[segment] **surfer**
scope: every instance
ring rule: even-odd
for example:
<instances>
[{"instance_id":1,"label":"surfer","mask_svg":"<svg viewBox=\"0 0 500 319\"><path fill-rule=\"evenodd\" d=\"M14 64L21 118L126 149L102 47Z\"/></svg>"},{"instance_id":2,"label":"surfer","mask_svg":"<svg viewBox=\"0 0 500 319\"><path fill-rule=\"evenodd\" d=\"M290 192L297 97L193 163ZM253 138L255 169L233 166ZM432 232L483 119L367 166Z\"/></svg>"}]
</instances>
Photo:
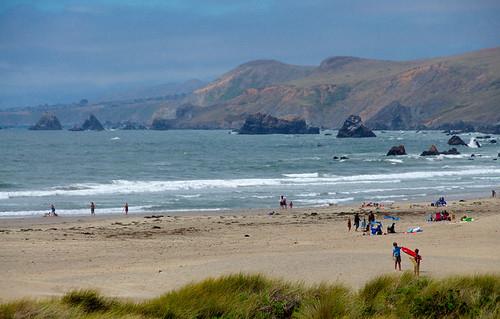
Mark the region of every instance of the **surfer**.
<instances>
[{"instance_id":1,"label":"surfer","mask_svg":"<svg viewBox=\"0 0 500 319\"><path fill-rule=\"evenodd\" d=\"M395 262L394 266L396 271L398 267L400 272L401 270L401 247L398 246L397 242L393 242L393 257Z\"/></svg>"},{"instance_id":2,"label":"surfer","mask_svg":"<svg viewBox=\"0 0 500 319\"><path fill-rule=\"evenodd\" d=\"M91 214L91 215L95 215L95 208L96 206L94 202L91 202L90 206Z\"/></svg>"}]
</instances>

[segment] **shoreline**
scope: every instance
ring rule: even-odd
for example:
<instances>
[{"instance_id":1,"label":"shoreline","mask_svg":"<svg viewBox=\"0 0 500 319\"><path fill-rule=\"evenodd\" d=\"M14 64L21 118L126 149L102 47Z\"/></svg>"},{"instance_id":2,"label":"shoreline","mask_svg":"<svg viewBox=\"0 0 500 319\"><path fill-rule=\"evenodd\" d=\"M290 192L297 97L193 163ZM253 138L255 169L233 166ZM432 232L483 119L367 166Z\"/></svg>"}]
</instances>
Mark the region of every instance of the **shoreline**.
<instances>
[{"instance_id":1,"label":"shoreline","mask_svg":"<svg viewBox=\"0 0 500 319\"><path fill-rule=\"evenodd\" d=\"M180 215L156 213L61 217L0 219L0 243L4 257L0 261L0 301L26 297L59 296L72 289L98 289L107 295L141 300L156 296L191 282L213 277L241 272L262 274L291 281L302 281L308 284L340 282L355 288L361 286L375 276L394 272L391 251L392 241L414 248L420 248L423 256L422 274L438 277L456 274L487 273L500 273L500 257L491 253L500 243L497 226L500 222L499 199L478 198L462 202L451 200L446 208L431 208L428 203L395 203L378 211L402 218L396 227L397 234L381 236L363 236L361 232L347 232L347 218L360 210L359 204L313 208L274 209L278 214L268 215L269 209L255 209L224 211L213 214L184 214ZM432 211L444 209L454 212L457 218L455 222L425 222L425 216ZM406 234L405 229L420 225L425 231L417 234ZM465 213L476 219L473 223L462 223L457 220ZM410 270L411 264L403 258L403 270ZM388 225L379 213L385 229ZM367 206L366 212L378 210Z\"/></svg>"},{"instance_id":2,"label":"shoreline","mask_svg":"<svg viewBox=\"0 0 500 319\"><path fill-rule=\"evenodd\" d=\"M156 215L158 214L176 216L194 216L198 215L202 216L206 215L229 214L254 214L273 211L281 211L280 207L276 206L274 207L229 208L216 208L212 209L208 208L168 210L129 212L128 216L135 216ZM371 201L383 204L385 208L394 205L428 205L441 195L428 195L417 200L408 199L404 201L390 200ZM332 207L349 209L361 207L362 202L353 202L346 203L341 202L324 205L294 205L294 210L309 210L313 209L318 210L332 208ZM77 218L93 217L93 218L125 216L123 212L106 212L107 208L101 208L96 210L96 216L90 216L90 208L86 214L71 214L63 215L59 212L57 218L68 218L72 219ZM491 199L491 197L478 197L473 194L463 196L454 194L449 194L445 196L449 202L453 202L477 200L484 200ZM40 218L54 218L41 215L8 215L4 216L0 216L0 222L6 220L37 220Z\"/></svg>"}]
</instances>

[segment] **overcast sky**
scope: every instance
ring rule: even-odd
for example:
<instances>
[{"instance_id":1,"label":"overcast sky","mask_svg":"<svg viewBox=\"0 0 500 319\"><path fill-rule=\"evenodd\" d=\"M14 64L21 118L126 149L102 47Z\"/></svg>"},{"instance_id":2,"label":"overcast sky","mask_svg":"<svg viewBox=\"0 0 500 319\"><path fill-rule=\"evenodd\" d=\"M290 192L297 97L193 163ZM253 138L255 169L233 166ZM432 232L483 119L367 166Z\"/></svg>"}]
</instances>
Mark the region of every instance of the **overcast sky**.
<instances>
[{"instance_id":1,"label":"overcast sky","mask_svg":"<svg viewBox=\"0 0 500 319\"><path fill-rule=\"evenodd\" d=\"M210 80L240 64L253 59L273 59L296 64L318 65L326 56L349 55L380 59L405 60L455 54L500 45L500 1L496 0L344 0L163 0L144 1L138 0L0 0L0 107L75 101L96 96L111 88L178 82L194 78Z\"/></svg>"}]
</instances>

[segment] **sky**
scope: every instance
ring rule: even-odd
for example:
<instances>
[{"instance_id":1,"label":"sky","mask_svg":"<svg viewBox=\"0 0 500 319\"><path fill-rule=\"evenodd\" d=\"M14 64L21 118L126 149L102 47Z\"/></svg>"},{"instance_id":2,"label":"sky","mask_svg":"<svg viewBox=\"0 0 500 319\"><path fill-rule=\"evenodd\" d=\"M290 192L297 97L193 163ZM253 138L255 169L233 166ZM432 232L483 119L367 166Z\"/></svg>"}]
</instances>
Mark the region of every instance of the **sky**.
<instances>
[{"instance_id":1,"label":"sky","mask_svg":"<svg viewBox=\"0 0 500 319\"><path fill-rule=\"evenodd\" d=\"M108 91L183 81L195 78L210 81L240 64L256 59L274 59L293 64L317 65L325 58L338 55L346 55L389 60L408 60L457 54L484 48L500 46L500 1L496 0L266 0L85 0L0 0L0 108L71 102L86 98L91 101Z\"/></svg>"}]
</instances>

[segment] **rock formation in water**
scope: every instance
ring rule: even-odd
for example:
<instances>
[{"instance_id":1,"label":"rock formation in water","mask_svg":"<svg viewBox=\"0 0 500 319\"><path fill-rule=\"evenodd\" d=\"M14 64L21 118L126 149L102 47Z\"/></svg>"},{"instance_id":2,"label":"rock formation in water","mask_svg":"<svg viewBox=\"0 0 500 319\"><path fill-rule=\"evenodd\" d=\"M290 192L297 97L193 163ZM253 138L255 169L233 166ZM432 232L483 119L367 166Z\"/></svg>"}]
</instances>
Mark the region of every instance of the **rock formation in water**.
<instances>
[{"instance_id":1,"label":"rock formation in water","mask_svg":"<svg viewBox=\"0 0 500 319\"><path fill-rule=\"evenodd\" d=\"M154 130L166 130L170 129L172 125L171 120L167 119L158 118L154 118L151 125L151 129Z\"/></svg>"},{"instance_id":2,"label":"rock formation in water","mask_svg":"<svg viewBox=\"0 0 500 319\"><path fill-rule=\"evenodd\" d=\"M39 120L35 125L30 127L29 129L32 130L62 130L62 127L58 119L54 114L48 113L44 113Z\"/></svg>"},{"instance_id":3,"label":"rock formation in water","mask_svg":"<svg viewBox=\"0 0 500 319\"><path fill-rule=\"evenodd\" d=\"M84 121L84 122L81 127L76 126L70 129L72 131L88 131L86 130L95 131L102 131L105 129L104 128L98 119L92 114Z\"/></svg>"},{"instance_id":4,"label":"rock formation in water","mask_svg":"<svg viewBox=\"0 0 500 319\"><path fill-rule=\"evenodd\" d=\"M462 145L467 146L467 142L466 144L459 136L455 135L448 140L448 145Z\"/></svg>"},{"instance_id":5,"label":"rock formation in water","mask_svg":"<svg viewBox=\"0 0 500 319\"><path fill-rule=\"evenodd\" d=\"M447 151L441 152L440 153L435 145L432 145L429 149L429 150L422 152L420 156L427 156L446 155L458 155L460 154L456 148L452 148Z\"/></svg>"},{"instance_id":6,"label":"rock formation in water","mask_svg":"<svg viewBox=\"0 0 500 319\"><path fill-rule=\"evenodd\" d=\"M319 128L315 127L308 127L304 119L293 119L291 120L279 119L270 115L258 113L257 114L251 115L246 118L245 122L238 132L240 134L319 134Z\"/></svg>"},{"instance_id":7,"label":"rock formation in water","mask_svg":"<svg viewBox=\"0 0 500 319\"><path fill-rule=\"evenodd\" d=\"M355 138L372 137L376 137L372 130L365 126L361 120L360 116L354 115L350 115L345 121L342 127L337 134L337 138L344 138L351 137Z\"/></svg>"},{"instance_id":8,"label":"rock formation in water","mask_svg":"<svg viewBox=\"0 0 500 319\"><path fill-rule=\"evenodd\" d=\"M394 146L390 149L386 155L388 156L392 156L407 155L404 145L400 145L398 146Z\"/></svg>"}]
</instances>

